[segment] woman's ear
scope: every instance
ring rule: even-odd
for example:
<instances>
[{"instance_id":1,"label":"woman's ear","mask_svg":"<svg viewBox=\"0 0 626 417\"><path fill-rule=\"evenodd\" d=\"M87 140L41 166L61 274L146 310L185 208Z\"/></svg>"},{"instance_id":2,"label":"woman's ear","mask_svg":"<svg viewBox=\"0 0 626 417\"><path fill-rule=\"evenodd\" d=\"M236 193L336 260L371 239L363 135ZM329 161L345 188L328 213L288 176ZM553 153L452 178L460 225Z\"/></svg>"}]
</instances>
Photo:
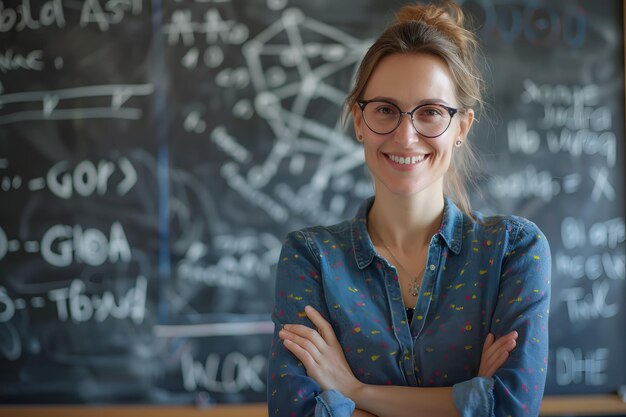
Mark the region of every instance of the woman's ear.
<instances>
[{"instance_id":1,"label":"woman's ear","mask_svg":"<svg viewBox=\"0 0 626 417\"><path fill-rule=\"evenodd\" d=\"M358 105L359 104L354 104L351 111L353 119L354 129L356 136L357 140L362 141L363 134L362 129L362 113Z\"/></svg>"},{"instance_id":2,"label":"woman's ear","mask_svg":"<svg viewBox=\"0 0 626 417\"><path fill-rule=\"evenodd\" d=\"M465 140L470 130L474 120L474 113L473 109L469 109L460 114L460 125L459 140Z\"/></svg>"}]
</instances>

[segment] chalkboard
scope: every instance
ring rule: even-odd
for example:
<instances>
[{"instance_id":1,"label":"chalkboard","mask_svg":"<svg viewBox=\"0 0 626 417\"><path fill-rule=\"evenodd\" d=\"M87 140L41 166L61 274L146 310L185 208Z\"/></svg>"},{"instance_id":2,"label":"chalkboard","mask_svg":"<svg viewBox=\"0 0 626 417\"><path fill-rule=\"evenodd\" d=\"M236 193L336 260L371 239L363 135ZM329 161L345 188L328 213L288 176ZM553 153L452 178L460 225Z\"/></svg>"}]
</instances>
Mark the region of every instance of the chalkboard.
<instances>
[{"instance_id":1,"label":"chalkboard","mask_svg":"<svg viewBox=\"0 0 626 417\"><path fill-rule=\"evenodd\" d=\"M402 1L204 0L17 0L0 2L0 370L0 403L163 403L264 402L267 355L271 338L274 272L282 240L288 231L314 224L329 224L352 217L359 203L373 192L353 132L340 126L340 109L360 58ZM474 204L481 211L520 214L536 222L548 236L553 252L553 267L548 394L611 392L626 383L626 334L624 132L624 46L623 3L616 1L470 1L460 1L473 18L483 43L490 110L480 116L472 136L483 158L483 172Z\"/></svg>"}]
</instances>

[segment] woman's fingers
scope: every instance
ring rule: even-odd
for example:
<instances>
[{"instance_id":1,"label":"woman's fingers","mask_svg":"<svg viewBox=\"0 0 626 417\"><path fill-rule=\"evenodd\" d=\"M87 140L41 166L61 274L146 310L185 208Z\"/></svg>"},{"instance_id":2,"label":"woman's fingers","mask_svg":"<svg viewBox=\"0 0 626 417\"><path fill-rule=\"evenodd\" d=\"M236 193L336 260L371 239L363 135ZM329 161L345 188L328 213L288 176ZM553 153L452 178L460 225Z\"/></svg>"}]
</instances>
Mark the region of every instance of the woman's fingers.
<instances>
[{"instance_id":1,"label":"woman's fingers","mask_svg":"<svg viewBox=\"0 0 626 417\"><path fill-rule=\"evenodd\" d=\"M509 353L515 348L518 335L516 331L513 331L495 340L494 334L489 333L484 343L479 372L479 376L491 376L505 363L509 356Z\"/></svg>"},{"instance_id":2,"label":"woman's fingers","mask_svg":"<svg viewBox=\"0 0 626 417\"><path fill-rule=\"evenodd\" d=\"M483 346L482 353L482 354L484 358L485 354L492 345L493 345L494 341L494 335L491 333L490 332L487 336Z\"/></svg>"},{"instance_id":3,"label":"woman's fingers","mask_svg":"<svg viewBox=\"0 0 626 417\"><path fill-rule=\"evenodd\" d=\"M337 341L336 336L333 329L331 324L316 310L312 307L307 305L305 308L305 312L314 325L317 327L323 339L329 344L334 345Z\"/></svg>"},{"instance_id":4,"label":"woman's fingers","mask_svg":"<svg viewBox=\"0 0 626 417\"><path fill-rule=\"evenodd\" d=\"M307 370L308 374L317 364L315 360L311 354L305 349L296 343L288 339L284 339L284 346L291 352L300 360Z\"/></svg>"},{"instance_id":5,"label":"woman's fingers","mask_svg":"<svg viewBox=\"0 0 626 417\"><path fill-rule=\"evenodd\" d=\"M318 358L321 354L319 344L323 342L320 335L314 330L302 325L286 325L279 331L279 337L286 341L290 341L306 351L314 358Z\"/></svg>"},{"instance_id":6,"label":"woman's fingers","mask_svg":"<svg viewBox=\"0 0 626 417\"><path fill-rule=\"evenodd\" d=\"M498 357L494 357L494 361L489 364L488 363L488 368L484 371L490 376L494 375L497 370L505 363L509 356L509 352L503 351Z\"/></svg>"}]
</instances>

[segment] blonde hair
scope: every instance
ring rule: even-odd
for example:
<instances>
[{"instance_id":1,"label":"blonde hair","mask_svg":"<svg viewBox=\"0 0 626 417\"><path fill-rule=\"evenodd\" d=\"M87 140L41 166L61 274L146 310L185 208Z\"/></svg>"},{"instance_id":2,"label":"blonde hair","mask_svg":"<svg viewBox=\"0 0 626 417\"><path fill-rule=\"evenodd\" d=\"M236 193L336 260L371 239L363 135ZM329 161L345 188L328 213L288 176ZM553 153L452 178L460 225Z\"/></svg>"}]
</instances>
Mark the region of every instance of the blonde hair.
<instances>
[{"instance_id":1,"label":"blonde hair","mask_svg":"<svg viewBox=\"0 0 626 417\"><path fill-rule=\"evenodd\" d=\"M456 89L455 93L460 106L460 114L464 115L470 109L482 110L483 106L482 96L483 82L476 63L479 48L476 36L469 30L464 27L465 18L462 9L451 0L443 0L440 5L430 4L416 4L403 7L397 12L395 21L389 25L368 50L359 67L354 85L345 102L344 122L350 117L352 109L359 101L375 68L385 57L395 54L428 53L441 58L448 66ZM452 198L464 213L473 218L466 184L474 184L478 163L476 156L469 141L465 141L463 146L455 150L451 165L444 178L444 194Z\"/></svg>"}]
</instances>

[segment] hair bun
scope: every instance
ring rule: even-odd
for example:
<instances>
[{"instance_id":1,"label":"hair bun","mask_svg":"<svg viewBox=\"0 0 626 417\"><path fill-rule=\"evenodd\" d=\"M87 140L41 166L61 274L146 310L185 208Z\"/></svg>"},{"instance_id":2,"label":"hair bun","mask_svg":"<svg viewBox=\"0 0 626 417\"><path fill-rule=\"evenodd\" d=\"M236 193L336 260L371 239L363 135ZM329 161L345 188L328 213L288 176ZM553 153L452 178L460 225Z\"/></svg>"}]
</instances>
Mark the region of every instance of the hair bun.
<instances>
[{"instance_id":1,"label":"hair bun","mask_svg":"<svg viewBox=\"0 0 626 417\"><path fill-rule=\"evenodd\" d=\"M442 33L458 47L463 55L469 50L473 50L477 45L474 35L464 27L465 17L461 7L452 0L443 0L440 5L434 4L417 4L405 6L398 11L395 16L396 18L395 23L400 24L414 22L420 22L429 26Z\"/></svg>"}]
</instances>

